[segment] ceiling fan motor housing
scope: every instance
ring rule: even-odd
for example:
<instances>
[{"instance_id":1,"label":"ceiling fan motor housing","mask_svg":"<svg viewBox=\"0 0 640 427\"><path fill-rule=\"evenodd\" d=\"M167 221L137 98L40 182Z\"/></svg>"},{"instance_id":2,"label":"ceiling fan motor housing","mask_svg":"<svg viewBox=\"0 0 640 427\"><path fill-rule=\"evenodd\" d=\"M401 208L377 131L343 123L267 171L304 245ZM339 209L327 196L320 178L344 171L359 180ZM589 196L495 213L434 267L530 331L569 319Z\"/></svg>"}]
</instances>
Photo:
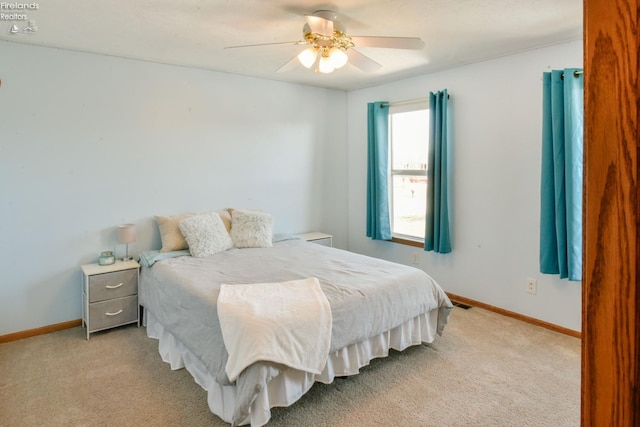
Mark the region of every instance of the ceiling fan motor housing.
<instances>
[{"instance_id":1,"label":"ceiling fan motor housing","mask_svg":"<svg viewBox=\"0 0 640 427\"><path fill-rule=\"evenodd\" d=\"M322 33L314 32L308 22L303 25L303 36L306 42L311 46L319 49L325 51L333 47L338 48L344 51L354 46L354 45L350 38L345 34L345 30L341 23L337 19L337 15L334 11L326 10L319 10L314 12L311 16L320 18L331 22L332 25L327 33Z\"/></svg>"},{"instance_id":2,"label":"ceiling fan motor housing","mask_svg":"<svg viewBox=\"0 0 640 427\"><path fill-rule=\"evenodd\" d=\"M337 15L334 11L326 10L319 10L314 12L312 15L315 16L331 21L335 23L337 19Z\"/></svg>"}]
</instances>

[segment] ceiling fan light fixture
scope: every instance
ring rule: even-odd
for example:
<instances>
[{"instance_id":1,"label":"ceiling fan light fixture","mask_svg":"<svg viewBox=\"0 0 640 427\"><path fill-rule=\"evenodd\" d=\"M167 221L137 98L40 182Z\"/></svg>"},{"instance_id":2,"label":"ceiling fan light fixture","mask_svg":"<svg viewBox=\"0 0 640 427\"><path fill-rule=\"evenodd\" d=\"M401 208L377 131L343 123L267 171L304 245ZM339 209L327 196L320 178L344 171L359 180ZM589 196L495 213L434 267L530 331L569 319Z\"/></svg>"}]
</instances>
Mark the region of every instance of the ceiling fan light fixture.
<instances>
[{"instance_id":1,"label":"ceiling fan light fixture","mask_svg":"<svg viewBox=\"0 0 640 427\"><path fill-rule=\"evenodd\" d=\"M307 68L311 68L315 62L318 54L318 50L313 47L309 47L298 54L298 59L301 64Z\"/></svg>"},{"instance_id":2,"label":"ceiling fan light fixture","mask_svg":"<svg viewBox=\"0 0 640 427\"><path fill-rule=\"evenodd\" d=\"M335 66L332 63L330 57L326 56L322 55L324 56L321 56L319 61L318 70L321 73L325 73L325 74L333 72L335 70Z\"/></svg>"},{"instance_id":3,"label":"ceiling fan light fixture","mask_svg":"<svg viewBox=\"0 0 640 427\"><path fill-rule=\"evenodd\" d=\"M380 69L381 65L352 47L369 47L422 50L425 44L420 38L414 37L357 36L349 36L339 21L335 12L328 10L319 10L305 17L307 22L303 25L303 41L265 43L237 46L229 46L225 48L252 47L271 45L301 45L306 44L306 48L291 59L277 71L287 69L296 62L296 58L303 66L319 73L330 73L343 67L348 62L356 68L366 72L374 72Z\"/></svg>"},{"instance_id":4,"label":"ceiling fan light fixture","mask_svg":"<svg viewBox=\"0 0 640 427\"><path fill-rule=\"evenodd\" d=\"M329 51L329 59L332 65L336 70L344 66L348 62L348 57L346 53L341 49L336 47L332 47Z\"/></svg>"}]
</instances>

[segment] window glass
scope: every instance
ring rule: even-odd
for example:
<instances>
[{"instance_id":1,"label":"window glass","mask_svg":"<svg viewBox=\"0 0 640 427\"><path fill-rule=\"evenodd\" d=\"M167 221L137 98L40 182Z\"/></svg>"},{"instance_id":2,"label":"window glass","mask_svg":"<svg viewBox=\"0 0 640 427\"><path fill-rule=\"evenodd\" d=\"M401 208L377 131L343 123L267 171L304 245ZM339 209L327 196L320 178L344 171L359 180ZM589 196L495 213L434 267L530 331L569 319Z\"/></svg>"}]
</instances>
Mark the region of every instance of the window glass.
<instances>
[{"instance_id":1,"label":"window glass","mask_svg":"<svg viewBox=\"0 0 640 427\"><path fill-rule=\"evenodd\" d=\"M424 241L426 206L429 117L428 110L425 104L413 104L409 106L405 105L398 108L390 107L390 131L391 181L390 190L392 233L394 237L420 241Z\"/></svg>"}]
</instances>

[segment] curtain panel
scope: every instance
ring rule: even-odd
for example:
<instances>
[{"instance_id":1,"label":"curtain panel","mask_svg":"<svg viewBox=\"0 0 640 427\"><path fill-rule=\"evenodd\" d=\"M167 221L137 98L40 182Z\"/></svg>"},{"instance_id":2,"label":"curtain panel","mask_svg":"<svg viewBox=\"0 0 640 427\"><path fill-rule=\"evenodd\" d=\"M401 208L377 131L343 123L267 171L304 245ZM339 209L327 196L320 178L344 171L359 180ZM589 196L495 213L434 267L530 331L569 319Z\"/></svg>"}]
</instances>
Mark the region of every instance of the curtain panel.
<instances>
[{"instance_id":1,"label":"curtain panel","mask_svg":"<svg viewBox=\"0 0 640 427\"><path fill-rule=\"evenodd\" d=\"M388 187L389 181L389 102L380 102L368 103L368 164L367 187L367 211L366 236L376 240L391 240L392 236L390 222L389 197Z\"/></svg>"},{"instance_id":2,"label":"curtain panel","mask_svg":"<svg viewBox=\"0 0 640 427\"><path fill-rule=\"evenodd\" d=\"M582 196L583 174L583 100L584 82L582 69L570 68L562 70L555 70L543 73L543 122L541 180L540 254L540 272L547 274L559 274L560 278L567 278L573 281L582 281Z\"/></svg>"},{"instance_id":3,"label":"curtain panel","mask_svg":"<svg viewBox=\"0 0 640 427\"><path fill-rule=\"evenodd\" d=\"M427 205L424 246L424 251L433 251L437 253L451 253L450 222L449 214L450 210L450 147L448 109L449 92L445 89L436 93L430 92L429 99L430 128L427 191Z\"/></svg>"}]
</instances>

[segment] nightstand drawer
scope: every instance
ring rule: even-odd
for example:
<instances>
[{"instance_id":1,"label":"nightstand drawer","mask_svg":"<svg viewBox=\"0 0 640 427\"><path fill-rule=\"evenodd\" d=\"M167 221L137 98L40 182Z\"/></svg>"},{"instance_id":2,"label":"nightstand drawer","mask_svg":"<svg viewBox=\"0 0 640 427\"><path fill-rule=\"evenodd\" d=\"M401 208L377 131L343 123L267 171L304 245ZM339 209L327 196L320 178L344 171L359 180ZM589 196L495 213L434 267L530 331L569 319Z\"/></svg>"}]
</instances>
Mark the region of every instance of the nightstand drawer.
<instances>
[{"instance_id":1,"label":"nightstand drawer","mask_svg":"<svg viewBox=\"0 0 640 427\"><path fill-rule=\"evenodd\" d=\"M131 269L95 275L89 277L89 302L91 303L108 299L117 298L137 294L137 289L138 269Z\"/></svg>"},{"instance_id":2,"label":"nightstand drawer","mask_svg":"<svg viewBox=\"0 0 640 427\"><path fill-rule=\"evenodd\" d=\"M89 304L89 318L88 330L91 332L116 326L138 321L138 310L137 295L120 298Z\"/></svg>"}]
</instances>

